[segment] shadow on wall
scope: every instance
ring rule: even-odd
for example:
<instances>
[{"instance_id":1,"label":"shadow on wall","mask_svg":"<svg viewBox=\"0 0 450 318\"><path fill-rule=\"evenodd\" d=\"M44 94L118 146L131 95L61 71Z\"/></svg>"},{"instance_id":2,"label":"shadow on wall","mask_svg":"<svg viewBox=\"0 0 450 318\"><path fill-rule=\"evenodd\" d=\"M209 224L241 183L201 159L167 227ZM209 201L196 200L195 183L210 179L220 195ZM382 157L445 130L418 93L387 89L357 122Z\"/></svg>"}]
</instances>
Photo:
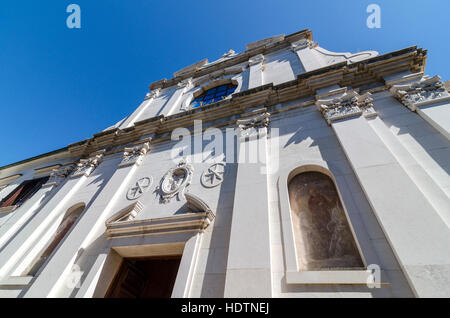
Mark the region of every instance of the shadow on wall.
<instances>
[{"instance_id":1,"label":"shadow on wall","mask_svg":"<svg viewBox=\"0 0 450 318\"><path fill-rule=\"evenodd\" d=\"M411 111L391 97L391 101L384 106L376 108L384 122L394 135L398 136L402 144L411 154L425 169L436 182L442 186L448 186L448 184L440 184L441 179L438 175L444 175L448 176L450 173L450 154L450 141L416 113Z\"/></svg>"}]
</instances>

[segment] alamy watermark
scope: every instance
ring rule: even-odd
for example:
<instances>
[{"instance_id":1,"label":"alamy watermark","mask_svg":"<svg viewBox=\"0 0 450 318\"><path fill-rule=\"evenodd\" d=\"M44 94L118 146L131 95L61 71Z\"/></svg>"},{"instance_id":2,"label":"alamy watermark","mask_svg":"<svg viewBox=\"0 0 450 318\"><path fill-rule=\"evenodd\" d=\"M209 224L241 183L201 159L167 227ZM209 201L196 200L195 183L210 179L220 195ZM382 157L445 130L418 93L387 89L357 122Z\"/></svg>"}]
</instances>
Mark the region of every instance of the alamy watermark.
<instances>
[{"instance_id":1,"label":"alamy watermark","mask_svg":"<svg viewBox=\"0 0 450 318\"><path fill-rule=\"evenodd\" d=\"M202 120L195 120L193 132L186 128L177 128L172 131L171 140L177 141L171 152L171 159L176 162L183 158L192 163L215 163L219 162L260 164L260 170L261 174L272 174L279 170L279 128L270 128L270 137L268 127L254 127L246 129L240 128L226 128L224 133L222 129L214 128L208 128L203 132ZM270 165L268 160L270 157Z\"/></svg>"},{"instance_id":2,"label":"alamy watermark","mask_svg":"<svg viewBox=\"0 0 450 318\"><path fill-rule=\"evenodd\" d=\"M370 14L366 20L366 24L369 29L374 29L374 28L378 29L381 28L381 8L379 5L375 4L371 4L367 7L366 12Z\"/></svg>"},{"instance_id":3,"label":"alamy watermark","mask_svg":"<svg viewBox=\"0 0 450 318\"><path fill-rule=\"evenodd\" d=\"M75 29L73 28L80 29L81 27L81 9L79 5L75 4L71 4L67 6L66 11L66 12L71 14L66 18L66 24L69 29Z\"/></svg>"}]
</instances>

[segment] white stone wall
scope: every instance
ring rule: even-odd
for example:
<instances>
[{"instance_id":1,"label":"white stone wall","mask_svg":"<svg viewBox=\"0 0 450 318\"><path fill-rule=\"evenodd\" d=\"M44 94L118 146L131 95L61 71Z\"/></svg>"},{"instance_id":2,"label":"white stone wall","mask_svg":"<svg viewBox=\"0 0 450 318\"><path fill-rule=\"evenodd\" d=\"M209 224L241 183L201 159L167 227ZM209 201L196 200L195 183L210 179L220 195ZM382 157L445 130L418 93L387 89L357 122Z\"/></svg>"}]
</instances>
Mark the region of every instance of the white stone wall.
<instances>
[{"instance_id":1,"label":"white stone wall","mask_svg":"<svg viewBox=\"0 0 450 318\"><path fill-rule=\"evenodd\" d=\"M103 296L100 286L111 280L121 255L159 255L180 253L180 245L183 256L174 295L190 297L380 297L449 296L448 288L443 288L449 278L449 258L445 244L449 239L450 149L446 119L450 116L449 102L432 103L414 113L386 91L373 94L375 117L353 116L328 123L314 104L314 96L300 100L295 100L267 109L272 113L266 137L263 133L259 138L264 140L264 154L270 175L258 174L262 165L227 163L224 182L215 188L205 188L201 181L202 173L212 164L193 162L192 182L184 191L201 198L216 216L204 232L130 237L119 239L108 239L106 221L120 211L139 200L143 208L133 221L173 217L186 212L186 199L182 194L166 203L161 202L159 186L164 175L178 163L170 157L175 141L152 142L149 152L142 156L142 163L121 166L123 151L103 156L102 161L90 175L66 179L56 188L43 188L21 207L10 213L0 215L0 297L82 297ZM287 278L292 268L293 245L288 241L290 224L286 220L286 184L281 183L294 168L315 164L328 170L335 183L365 265L376 264L381 267L383 286L374 290L362 284L302 284ZM209 78L209 75L183 84L162 89L158 94L146 100L128 117L115 126L124 129L137 122L161 115L168 116L185 112L194 93L206 85L222 80L231 80L239 85L236 93L270 83L276 85L294 80L301 73L344 61L356 61L376 55L373 51L357 54L329 52L306 43L268 54L250 58L248 64L240 64L241 72ZM66 211L78 203L84 203L86 208L82 215L35 277L18 277L53 234ZM78 158L66 153L0 170L0 179L16 174L23 174L0 192L0 200L23 181L35 177L35 169L55 164L78 162ZM153 183L141 197L131 200L126 195L138 180L148 177ZM79 288L68 287L65 283L75 263L82 272ZM411 242L403 241L401 236L419 238L422 231L423 239ZM383 193L385 183L387 188L397 190ZM440 285L435 281L437 276L443 277ZM434 239L438 250L431 250ZM209 141L202 141L203 149Z\"/></svg>"}]
</instances>

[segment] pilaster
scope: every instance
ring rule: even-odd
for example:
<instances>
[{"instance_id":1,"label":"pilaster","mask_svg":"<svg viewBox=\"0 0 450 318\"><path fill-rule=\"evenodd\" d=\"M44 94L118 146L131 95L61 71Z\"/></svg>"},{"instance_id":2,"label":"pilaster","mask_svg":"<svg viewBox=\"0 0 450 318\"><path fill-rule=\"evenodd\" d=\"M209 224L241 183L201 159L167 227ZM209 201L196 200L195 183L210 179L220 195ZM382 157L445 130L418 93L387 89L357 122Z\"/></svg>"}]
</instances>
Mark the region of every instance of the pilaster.
<instances>
[{"instance_id":1,"label":"pilaster","mask_svg":"<svg viewBox=\"0 0 450 318\"><path fill-rule=\"evenodd\" d=\"M448 295L450 278L450 256L442 252L450 243L450 232L446 224L390 151L384 142L376 133L363 116L364 112L363 108L369 106L371 102L369 96L361 96L354 92L345 93L325 102L319 99L317 105L324 117L332 127L348 159L396 257L415 294L420 297L431 297Z\"/></svg>"},{"instance_id":2,"label":"pilaster","mask_svg":"<svg viewBox=\"0 0 450 318\"><path fill-rule=\"evenodd\" d=\"M267 131L270 115L263 112L257 115L238 121L239 129L239 146L237 175L236 180L236 189L251 189L251 191L236 191L234 201L227 268L224 297L271 297L271 271L268 196L267 175L264 171L263 163L266 163ZM249 163L245 155L249 148L251 153L255 151L260 154L256 163Z\"/></svg>"}]
</instances>

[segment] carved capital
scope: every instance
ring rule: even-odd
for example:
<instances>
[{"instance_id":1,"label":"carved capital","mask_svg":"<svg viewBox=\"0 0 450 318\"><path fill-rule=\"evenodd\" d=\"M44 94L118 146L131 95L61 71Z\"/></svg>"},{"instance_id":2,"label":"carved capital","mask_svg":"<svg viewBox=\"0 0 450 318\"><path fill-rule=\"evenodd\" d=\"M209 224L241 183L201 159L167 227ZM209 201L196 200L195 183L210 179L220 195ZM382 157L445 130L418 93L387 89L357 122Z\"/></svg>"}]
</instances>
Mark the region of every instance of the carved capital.
<instances>
[{"instance_id":1,"label":"carved capital","mask_svg":"<svg viewBox=\"0 0 450 318\"><path fill-rule=\"evenodd\" d=\"M146 94L146 98L144 99L153 99L159 96L160 92L161 92L161 88L157 88L155 89L150 92Z\"/></svg>"},{"instance_id":2,"label":"carved capital","mask_svg":"<svg viewBox=\"0 0 450 318\"><path fill-rule=\"evenodd\" d=\"M411 110L415 111L418 107L436 102L439 102L440 99L450 99L450 95L446 87L439 76L436 76L431 78L421 80L410 84L404 85L394 85L390 90L394 97Z\"/></svg>"},{"instance_id":3,"label":"carved capital","mask_svg":"<svg viewBox=\"0 0 450 318\"><path fill-rule=\"evenodd\" d=\"M128 166L136 164L139 165L141 164L144 157L148 152L150 148L150 146L148 142L141 145L124 149L123 157L121 162L118 167L121 167Z\"/></svg>"},{"instance_id":4,"label":"carved capital","mask_svg":"<svg viewBox=\"0 0 450 318\"><path fill-rule=\"evenodd\" d=\"M372 117L378 115L373 109L373 99L370 93L367 93L363 95L360 95L354 91L350 91L343 94L342 96L331 99L325 99L316 101L316 105L330 126L333 121L345 118L358 116L365 115L365 117Z\"/></svg>"},{"instance_id":5,"label":"carved capital","mask_svg":"<svg viewBox=\"0 0 450 318\"><path fill-rule=\"evenodd\" d=\"M98 154L94 156L87 159L81 159L77 164L74 172L70 178L74 178L82 176L89 176L102 161L103 159L103 154Z\"/></svg>"},{"instance_id":6,"label":"carved capital","mask_svg":"<svg viewBox=\"0 0 450 318\"><path fill-rule=\"evenodd\" d=\"M240 137L243 138L252 137L256 137L260 134L260 130L269 126L270 122L270 113L264 112L264 113L256 115L252 117L245 119L237 120L237 124L239 129Z\"/></svg>"},{"instance_id":7,"label":"carved capital","mask_svg":"<svg viewBox=\"0 0 450 318\"><path fill-rule=\"evenodd\" d=\"M54 169L50 175L50 177L46 184L43 185L43 187L57 186L65 179L70 175L75 168L75 164L69 164L71 165L66 165L59 168L58 169Z\"/></svg>"}]
</instances>

